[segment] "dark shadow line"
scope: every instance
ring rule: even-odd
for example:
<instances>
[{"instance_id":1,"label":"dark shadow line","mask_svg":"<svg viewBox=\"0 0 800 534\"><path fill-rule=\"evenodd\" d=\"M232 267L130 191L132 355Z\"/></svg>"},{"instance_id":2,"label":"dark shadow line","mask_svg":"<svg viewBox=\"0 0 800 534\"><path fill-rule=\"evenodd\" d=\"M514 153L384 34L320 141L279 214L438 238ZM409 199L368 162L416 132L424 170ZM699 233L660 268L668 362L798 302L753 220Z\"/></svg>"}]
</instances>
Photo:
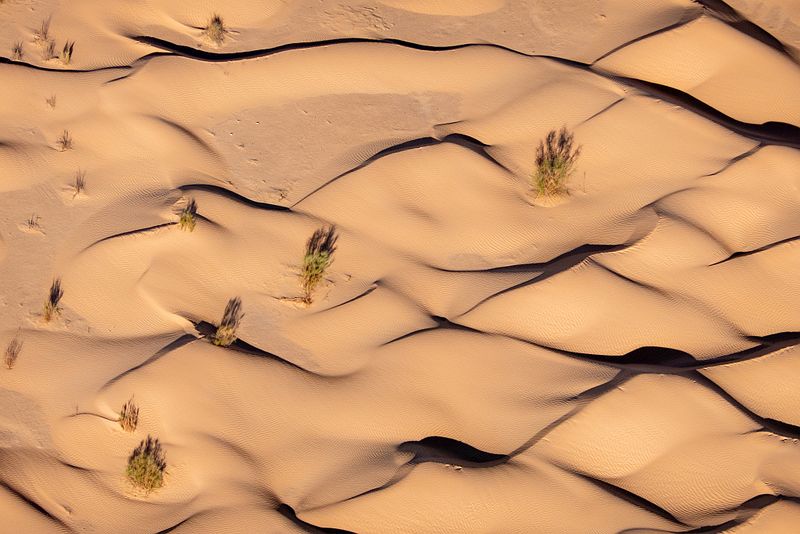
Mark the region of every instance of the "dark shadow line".
<instances>
[{"instance_id":1,"label":"dark shadow line","mask_svg":"<svg viewBox=\"0 0 800 534\"><path fill-rule=\"evenodd\" d=\"M739 251L732 254L728 257L722 260L716 262L709 265L711 267L722 264L735 259L759 253L784 244L798 240L800 240L800 236L794 236L768 244L753 250L745 251Z\"/></svg>"},{"instance_id":2,"label":"dark shadow line","mask_svg":"<svg viewBox=\"0 0 800 534\"><path fill-rule=\"evenodd\" d=\"M298 517L294 509L287 504L281 503L276 509L276 511L289 520L304 532L310 534L358 534L351 531L328 527L320 527L304 521Z\"/></svg>"}]
</instances>

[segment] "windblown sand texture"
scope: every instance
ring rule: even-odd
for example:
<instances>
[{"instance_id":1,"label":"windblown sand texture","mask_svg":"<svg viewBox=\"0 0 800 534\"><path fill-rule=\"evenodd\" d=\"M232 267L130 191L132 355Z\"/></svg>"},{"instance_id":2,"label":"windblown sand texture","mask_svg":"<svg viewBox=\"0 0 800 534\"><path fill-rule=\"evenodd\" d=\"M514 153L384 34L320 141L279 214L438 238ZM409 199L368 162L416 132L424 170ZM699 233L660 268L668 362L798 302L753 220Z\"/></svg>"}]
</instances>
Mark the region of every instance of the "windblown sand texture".
<instances>
[{"instance_id":1,"label":"windblown sand texture","mask_svg":"<svg viewBox=\"0 0 800 534\"><path fill-rule=\"evenodd\" d=\"M0 8L0 347L19 349L0 371L0 533L298 533L302 532L547 534L705 532L747 534L800 533L800 0L388 0L194 1L2 0ZM539 140L564 124L583 148L566 197L549 203L531 196L529 183ZM307 238L327 224L339 229L338 250L310 305L303 304L299 273ZM128 456L148 435L159 439L167 458L163 486L145 495L125 478ZM228 301L237 296L244 314L233 346L210 343ZM51 322L42 311L52 281L60 277L64 295ZM123 431L117 415L130 398L140 408L135 431ZM198 203L194 231L178 227L179 215L192 198ZM225 25L215 38L203 28L216 13Z\"/></svg>"}]
</instances>

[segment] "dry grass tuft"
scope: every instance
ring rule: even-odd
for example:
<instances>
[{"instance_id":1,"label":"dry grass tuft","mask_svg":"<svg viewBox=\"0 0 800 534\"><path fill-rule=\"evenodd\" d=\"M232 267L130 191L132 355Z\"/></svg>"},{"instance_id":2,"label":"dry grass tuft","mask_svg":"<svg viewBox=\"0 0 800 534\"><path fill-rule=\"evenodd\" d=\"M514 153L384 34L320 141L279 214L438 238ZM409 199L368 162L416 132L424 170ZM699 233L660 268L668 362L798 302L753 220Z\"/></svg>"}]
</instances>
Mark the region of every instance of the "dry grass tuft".
<instances>
[{"instance_id":1,"label":"dry grass tuft","mask_svg":"<svg viewBox=\"0 0 800 534\"><path fill-rule=\"evenodd\" d=\"M134 432L138 424L139 410L138 406L133 401L133 397L123 405L119 415L118 421L123 430L130 432Z\"/></svg>"},{"instance_id":2,"label":"dry grass tuft","mask_svg":"<svg viewBox=\"0 0 800 534\"><path fill-rule=\"evenodd\" d=\"M240 297L230 298L226 305L221 322L217 329L212 341L214 345L225 347L229 346L237 340L236 333L240 323L244 315L241 309L241 301Z\"/></svg>"},{"instance_id":3,"label":"dry grass tuft","mask_svg":"<svg viewBox=\"0 0 800 534\"><path fill-rule=\"evenodd\" d=\"M34 31L34 42L44 45L50 41L49 36L49 31L51 19L49 17L41 22L40 28Z\"/></svg>"},{"instance_id":4,"label":"dry grass tuft","mask_svg":"<svg viewBox=\"0 0 800 534\"><path fill-rule=\"evenodd\" d=\"M48 61L57 57L55 50L55 41L49 39L43 46L42 53L42 57L44 61Z\"/></svg>"},{"instance_id":5,"label":"dry grass tuft","mask_svg":"<svg viewBox=\"0 0 800 534\"><path fill-rule=\"evenodd\" d=\"M581 150L580 146L574 147L574 135L563 126L559 131L551 130L543 141L539 143L536 156L536 168L532 176L532 187L536 190L537 196L546 196L568 194L567 181L573 172L574 167Z\"/></svg>"},{"instance_id":6,"label":"dry grass tuft","mask_svg":"<svg viewBox=\"0 0 800 534\"><path fill-rule=\"evenodd\" d=\"M12 369L15 364L23 345L23 343L20 337L19 333L11 340L11 341L7 347L5 353L5 359L4 357L5 364L8 369Z\"/></svg>"},{"instance_id":7,"label":"dry grass tuft","mask_svg":"<svg viewBox=\"0 0 800 534\"><path fill-rule=\"evenodd\" d=\"M136 489L142 490L147 494L154 490L163 486L163 479L166 467L165 454L158 439L148 435L146 439L141 441L129 457L126 472L127 477Z\"/></svg>"},{"instance_id":8,"label":"dry grass tuft","mask_svg":"<svg viewBox=\"0 0 800 534\"><path fill-rule=\"evenodd\" d=\"M309 305L312 301L312 295L315 288L322 280L328 267L332 264L338 238L335 225L317 229L307 242L300 278L304 294L303 300Z\"/></svg>"},{"instance_id":9,"label":"dry grass tuft","mask_svg":"<svg viewBox=\"0 0 800 534\"><path fill-rule=\"evenodd\" d=\"M228 31L224 26L221 16L217 14L213 14L206 27L204 30L205 35L218 46L222 44Z\"/></svg>"},{"instance_id":10,"label":"dry grass tuft","mask_svg":"<svg viewBox=\"0 0 800 534\"><path fill-rule=\"evenodd\" d=\"M12 59L16 61L21 61L24 55L23 42L15 42L12 48Z\"/></svg>"},{"instance_id":11,"label":"dry grass tuft","mask_svg":"<svg viewBox=\"0 0 800 534\"><path fill-rule=\"evenodd\" d=\"M85 190L85 178L86 172L80 169L79 168L76 172L74 181L73 185L74 191L73 198Z\"/></svg>"},{"instance_id":12,"label":"dry grass tuft","mask_svg":"<svg viewBox=\"0 0 800 534\"><path fill-rule=\"evenodd\" d=\"M48 298L44 306L44 318L47 323L55 316L60 314L61 310L59 303L63 296L63 291L60 278L56 278L52 282Z\"/></svg>"},{"instance_id":13,"label":"dry grass tuft","mask_svg":"<svg viewBox=\"0 0 800 534\"><path fill-rule=\"evenodd\" d=\"M66 65L70 64L73 55L74 47L75 42L66 41L62 51L61 58L62 62Z\"/></svg>"},{"instance_id":14,"label":"dry grass tuft","mask_svg":"<svg viewBox=\"0 0 800 534\"><path fill-rule=\"evenodd\" d=\"M70 134L68 130L65 129L57 140L57 144L61 152L65 151L73 148L73 141Z\"/></svg>"},{"instance_id":15,"label":"dry grass tuft","mask_svg":"<svg viewBox=\"0 0 800 534\"><path fill-rule=\"evenodd\" d=\"M41 227L39 222L41 219L41 217L34 213L25 221L25 224L29 230L39 230Z\"/></svg>"},{"instance_id":16,"label":"dry grass tuft","mask_svg":"<svg viewBox=\"0 0 800 534\"><path fill-rule=\"evenodd\" d=\"M183 230L194 231L196 224L197 204L195 199L191 198L181 212L179 222L179 228Z\"/></svg>"},{"instance_id":17,"label":"dry grass tuft","mask_svg":"<svg viewBox=\"0 0 800 534\"><path fill-rule=\"evenodd\" d=\"M56 95L54 94L50 97L46 99L46 103L50 106L51 109L55 109L56 105Z\"/></svg>"}]
</instances>

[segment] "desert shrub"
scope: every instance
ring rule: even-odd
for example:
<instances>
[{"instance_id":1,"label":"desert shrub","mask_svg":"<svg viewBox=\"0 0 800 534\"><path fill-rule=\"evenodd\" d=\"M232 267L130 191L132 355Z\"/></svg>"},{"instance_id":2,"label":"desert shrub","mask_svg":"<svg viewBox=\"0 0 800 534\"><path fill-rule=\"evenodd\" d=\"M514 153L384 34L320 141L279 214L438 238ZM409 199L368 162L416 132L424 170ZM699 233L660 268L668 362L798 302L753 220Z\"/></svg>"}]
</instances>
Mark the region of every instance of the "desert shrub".
<instances>
[{"instance_id":1,"label":"desert shrub","mask_svg":"<svg viewBox=\"0 0 800 534\"><path fill-rule=\"evenodd\" d=\"M61 152L65 151L73 148L73 141L70 134L68 130L65 129L57 140L57 144Z\"/></svg>"},{"instance_id":2,"label":"desert shrub","mask_svg":"<svg viewBox=\"0 0 800 534\"><path fill-rule=\"evenodd\" d=\"M41 227L39 222L41 217L34 213L25 221L27 228L31 230L39 230Z\"/></svg>"},{"instance_id":3,"label":"desert shrub","mask_svg":"<svg viewBox=\"0 0 800 534\"><path fill-rule=\"evenodd\" d=\"M56 95L54 94L50 97L46 99L46 102L53 110L56 106Z\"/></svg>"},{"instance_id":4,"label":"desert shrub","mask_svg":"<svg viewBox=\"0 0 800 534\"><path fill-rule=\"evenodd\" d=\"M61 56L62 62L65 64L70 64L74 49L74 42L66 41L63 48Z\"/></svg>"},{"instance_id":5,"label":"desert shrub","mask_svg":"<svg viewBox=\"0 0 800 534\"><path fill-rule=\"evenodd\" d=\"M24 54L23 46L23 42L15 42L12 48L12 59L18 61L22 59Z\"/></svg>"},{"instance_id":6,"label":"desert shrub","mask_svg":"<svg viewBox=\"0 0 800 534\"><path fill-rule=\"evenodd\" d=\"M5 359L4 357L5 364L8 369L12 369L15 364L20 352L22 348L23 343L18 333L11 341L7 347L5 353Z\"/></svg>"},{"instance_id":7,"label":"desert shrub","mask_svg":"<svg viewBox=\"0 0 800 534\"><path fill-rule=\"evenodd\" d=\"M181 212L179 222L180 229L184 230L193 231L196 225L197 203L192 197L188 202Z\"/></svg>"},{"instance_id":8,"label":"desert shrub","mask_svg":"<svg viewBox=\"0 0 800 534\"><path fill-rule=\"evenodd\" d=\"M42 20L39 29L34 31L34 41L41 44L45 44L50 41L49 36L50 18Z\"/></svg>"},{"instance_id":9,"label":"desert shrub","mask_svg":"<svg viewBox=\"0 0 800 534\"><path fill-rule=\"evenodd\" d=\"M205 35L212 41L218 45L222 44L228 31L224 26L221 16L217 14L213 14L204 30Z\"/></svg>"},{"instance_id":10,"label":"desert shrub","mask_svg":"<svg viewBox=\"0 0 800 534\"><path fill-rule=\"evenodd\" d=\"M85 171L78 169L76 172L73 186L74 190L73 198L85 190Z\"/></svg>"},{"instance_id":11,"label":"desert shrub","mask_svg":"<svg viewBox=\"0 0 800 534\"><path fill-rule=\"evenodd\" d=\"M61 308L59 307L59 303L63 295L60 278L56 278L52 282L48 298L45 303L44 308L44 319L48 322L56 315L60 314Z\"/></svg>"},{"instance_id":12,"label":"desert shrub","mask_svg":"<svg viewBox=\"0 0 800 534\"><path fill-rule=\"evenodd\" d=\"M239 325L244 315L241 309L241 301L240 297L230 298L225 308L222 319L212 340L213 344L225 347L230 345L237 339L236 334Z\"/></svg>"},{"instance_id":13,"label":"desert shrub","mask_svg":"<svg viewBox=\"0 0 800 534\"><path fill-rule=\"evenodd\" d=\"M568 193L566 182L574 170L575 164L582 147L574 147L574 135L563 126L559 131L551 130L544 140L540 141L536 156L536 168L532 177L532 185L538 195L554 195Z\"/></svg>"},{"instance_id":14,"label":"desert shrub","mask_svg":"<svg viewBox=\"0 0 800 534\"><path fill-rule=\"evenodd\" d=\"M332 264L338 238L335 225L317 229L308 240L301 270L301 284L304 291L304 302L311 304L313 291L323 278L327 269Z\"/></svg>"},{"instance_id":15,"label":"desert shrub","mask_svg":"<svg viewBox=\"0 0 800 534\"><path fill-rule=\"evenodd\" d=\"M166 467L165 454L158 439L148 435L146 439L141 441L129 457L126 472L127 477L134 487L148 493L163 486L163 480Z\"/></svg>"},{"instance_id":16,"label":"desert shrub","mask_svg":"<svg viewBox=\"0 0 800 534\"><path fill-rule=\"evenodd\" d=\"M43 60L47 61L53 59L57 57L55 50L56 43L52 40L48 40L47 42L43 44L42 52L42 56Z\"/></svg>"},{"instance_id":17,"label":"desert shrub","mask_svg":"<svg viewBox=\"0 0 800 534\"><path fill-rule=\"evenodd\" d=\"M136 428L138 424L139 410L138 406L133 401L133 397L122 406L120 411L118 421L123 430L129 432L133 432Z\"/></svg>"}]
</instances>

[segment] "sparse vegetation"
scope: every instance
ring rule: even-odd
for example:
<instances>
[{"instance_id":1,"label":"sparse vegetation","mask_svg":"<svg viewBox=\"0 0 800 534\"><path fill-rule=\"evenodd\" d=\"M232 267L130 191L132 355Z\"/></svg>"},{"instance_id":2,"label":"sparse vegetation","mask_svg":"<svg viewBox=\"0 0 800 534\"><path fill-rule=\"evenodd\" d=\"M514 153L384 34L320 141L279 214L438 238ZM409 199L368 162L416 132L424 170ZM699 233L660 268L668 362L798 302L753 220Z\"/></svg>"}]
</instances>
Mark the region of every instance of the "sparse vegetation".
<instances>
[{"instance_id":1,"label":"sparse vegetation","mask_svg":"<svg viewBox=\"0 0 800 534\"><path fill-rule=\"evenodd\" d=\"M47 100L46 98L46 102L53 110L56 106L56 95L54 94L52 95Z\"/></svg>"},{"instance_id":2,"label":"sparse vegetation","mask_svg":"<svg viewBox=\"0 0 800 534\"><path fill-rule=\"evenodd\" d=\"M559 131L551 130L543 141L539 143L536 156L536 168L532 176L532 185L538 196L546 196L564 194L568 194L567 181L573 172L575 164L581 150L580 146L574 147L574 135L563 126Z\"/></svg>"},{"instance_id":3,"label":"sparse vegetation","mask_svg":"<svg viewBox=\"0 0 800 534\"><path fill-rule=\"evenodd\" d=\"M338 239L335 226L330 226L317 229L308 241L301 271L301 284L304 291L304 303L311 304L313 291L322 280L326 271L333 261L333 255L336 250L336 243Z\"/></svg>"},{"instance_id":4,"label":"sparse vegetation","mask_svg":"<svg viewBox=\"0 0 800 534\"><path fill-rule=\"evenodd\" d=\"M146 439L141 441L129 457L126 472L127 477L134 487L148 494L152 491L163 486L163 480L166 467L165 454L158 439L148 435Z\"/></svg>"},{"instance_id":5,"label":"sparse vegetation","mask_svg":"<svg viewBox=\"0 0 800 534\"><path fill-rule=\"evenodd\" d=\"M53 317L60 314L61 310L59 303L63 295L60 278L56 278L52 282L48 298L45 303L43 316L44 316L45 321L49 322Z\"/></svg>"},{"instance_id":6,"label":"sparse vegetation","mask_svg":"<svg viewBox=\"0 0 800 534\"><path fill-rule=\"evenodd\" d=\"M218 46L222 44L228 31L224 25L221 17L217 14L213 14L204 30L205 35Z\"/></svg>"},{"instance_id":7,"label":"sparse vegetation","mask_svg":"<svg viewBox=\"0 0 800 534\"><path fill-rule=\"evenodd\" d=\"M237 338L236 333L240 323L244 315L241 309L241 301L240 297L230 298L226 306L221 321L212 340L214 345L225 347L230 346Z\"/></svg>"},{"instance_id":8,"label":"sparse vegetation","mask_svg":"<svg viewBox=\"0 0 800 534\"><path fill-rule=\"evenodd\" d=\"M50 18L49 17L41 22L40 28L34 31L34 41L41 44L45 44L50 41L49 36Z\"/></svg>"},{"instance_id":9,"label":"sparse vegetation","mask_svg":"<svg viewBox=\"0 0 800 534\"><path fill-rule=\"evenodd\" d=\"M193 198L190 198L180 214L179 225L180 229L184 230L193 231L196 225L197 203Z\"/></svg>"},{"instance_id":10,"label":"sparse vegetation","mask_svg":"<svg viewBox=\"0 0 800 534\"><path fill-rule=\"evenodd\" d=\"M18 61L22 60L24 53L23 46L23 42L16 42L12 48L12 59Z\"/></svg>"},{"instance_id":11,"label":"sparse vegetation","mask_svg":"<svg viewBox=\"0 0 800 534\"><path fill-rule=\"evenodd\" d=\"M119 414L118 422L124 431L133 432L136 428L138 424L139 409L137 405L133 402L133 398L130 398L123 406Z\"/></svg>"},{"instance_id":12,"label":"sparse vegetation","mask_svg":"<svg viewBox=\"0 0 800 534\"><path fill-rule=\"evenodd\" d=\"M11 341L7 347L5 353L5 364L8 369L12 369L15 364L19 354L21 351L23 343L18 333Z\"/></svg>"},{"instance_id":13,"label":"sparse vegetation","mask_svg":"<svg viewBox=\"0 0 800 534\"><path fill-rule=\"evenodd\" d=\"M73 198L85 190L85 171L78 169L76 172L73 186L74 190Z\"/></svg>"},{"instance_id":14,"label":"sparse vegetation","mask_svg":"<svg viewBox=\"0 0 800 534\"><path fill-rule=\"evenodd\" d=\"M73 141L71 135L68 130L65 129L57 140L57 144L61 152L65 151L73 148Z\"/></svg>"},{"instance_id":15,"label":"sparse vegetation","mask_svg":"<svg viewBox=\"0 0 800 534\"><path fill-rule=\"evenodd\" d=\"M76 43L70 41L66 41L62 51L61 58L62 62L66 65L70 64L74 49L74 44Z\"/></svg>"},{"instance_id":16,"label":"sparse vegetation","mask_svg":"<svg viewBox=\"0 0 800 534\"><path fill-rule=\"evenodd\" d=\"M47 60L53 59L57 57L55 50L56 43L52 40L48 40L43 46L42 53L42 57L44 61L49 61Z\"/></svg>"},{"instance_id":17,"label":"sparse vegetation","mask_svg":"<svg viewBox=\"0 0 800 534\"><path fill-rule=\"evenodd\" d=\"M40 228L39 219L40 221L41 217L34 213L25 221L25 224L29 230L39 230Z\"/></svg>"}]
</instances>

